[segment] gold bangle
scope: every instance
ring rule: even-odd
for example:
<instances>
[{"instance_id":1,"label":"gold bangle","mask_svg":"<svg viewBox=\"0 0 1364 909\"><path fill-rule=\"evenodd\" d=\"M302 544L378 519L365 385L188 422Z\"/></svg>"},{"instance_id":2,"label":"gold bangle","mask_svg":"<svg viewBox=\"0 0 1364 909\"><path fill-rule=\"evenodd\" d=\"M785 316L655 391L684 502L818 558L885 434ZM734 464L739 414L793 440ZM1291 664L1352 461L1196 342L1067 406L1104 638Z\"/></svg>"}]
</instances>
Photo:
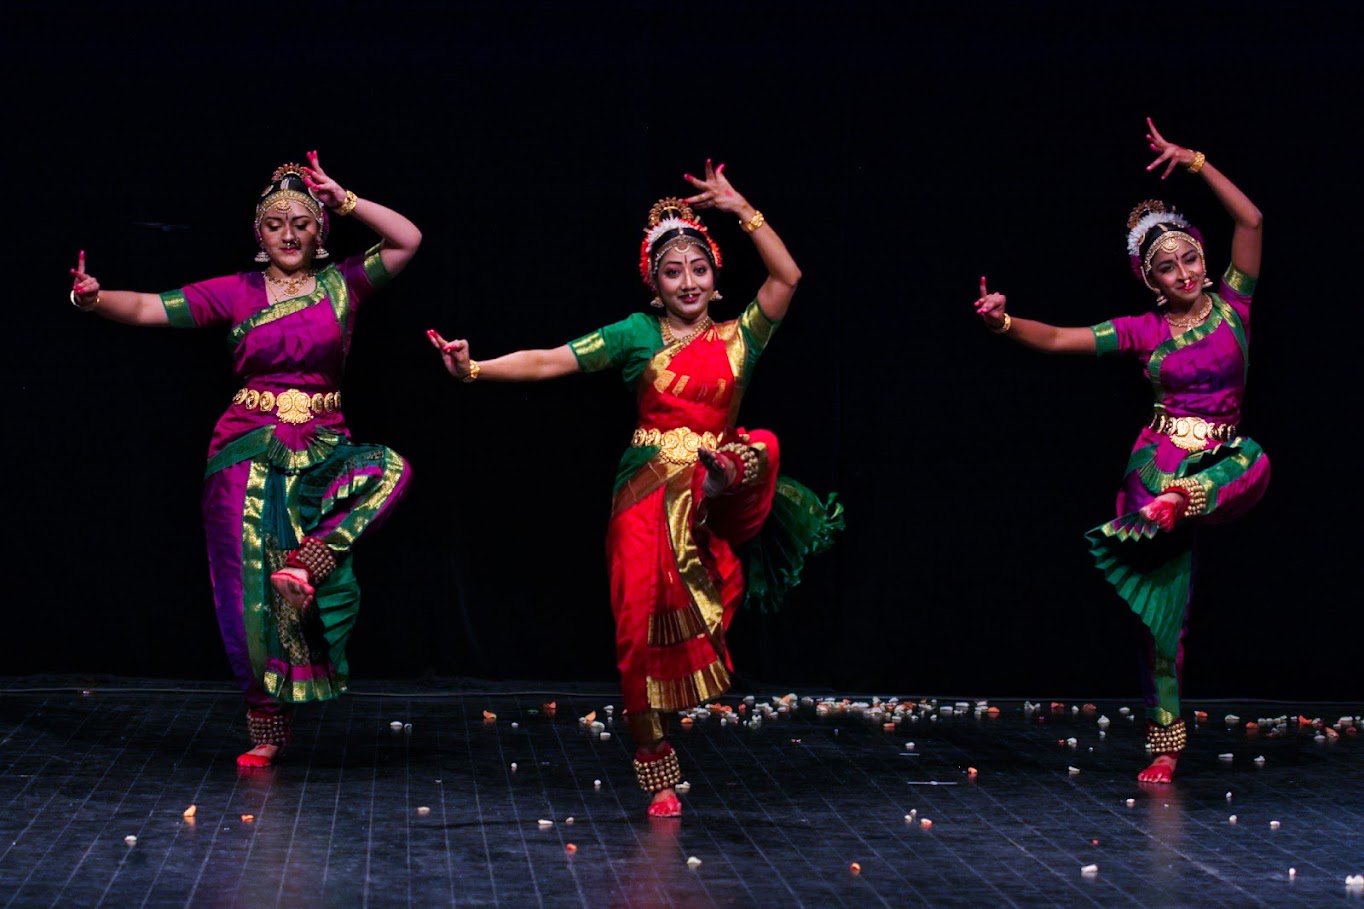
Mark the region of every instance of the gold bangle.
<instances>
[{"instance_id":1,"label":"gold bangle","mask_svg":"<svg viewBox=\"0 0 1364 909\"><path fill-rule=\"evenodd\" d=\"M752 233L759 228L765 223L765 217L761 211L755 210L754 214L747 220L740 220L740 224L743 230L748 233Z\"/></svg>"},{"instance_id":2,"label":"gold bangle","mask_svg":"<svg viewBox=\"0 0 1364 909\"><path fill-rule=\"evenodd\" d=\"M354 192L347 189L343 202L331 210L338 216L342 217L350 215L356 206L358 198Z\"/></svg>"},{"instance_id":3,"label":"gold bangle","mask_svg":"<svg viewBox=\"0 0 1364 909\"><path fill-rule=\"evenodd\" d=\"M1012 321L1010 314L1006 312L1000 327L987 326L989 331L996 334L1002 334L1006 333L1011 329Z\"/></svg>"},{"instance_id":4,"label":"gold bangle","mask_svg":"<svg viewBox=\"0 0 1364 909\"><path fill-rule=\"evenodd\" d=\"M470 372L459 380L464 383L472 383L478 378L481 370L479 363L470 359Z\"/></svg>"},{"instance_id":5,"label":"gold bangle","mask_svg":"<svg viewBox=\"0 0 1364 909\"><path fill-rule=\"evenodd\" d=\"M1198 173L1204 165L1206 161L1206 155L1200 151L1195 151L1192 159L1186 167L1187 171L1192 174Z\"/></svg>"},{"instance_id":6,"label":"gold bangle","mask_svg":"<svg viewBox=\"0 0 1364 909\"><path fill-rule=\"evenodd\" d=\"M95 300L88 305L82 305L78 302L73 288L69 294L70 301L77 310L83 312L91 312L97 307L100 301L99 293L97 290Z\"/></svg>"}]
</instances>

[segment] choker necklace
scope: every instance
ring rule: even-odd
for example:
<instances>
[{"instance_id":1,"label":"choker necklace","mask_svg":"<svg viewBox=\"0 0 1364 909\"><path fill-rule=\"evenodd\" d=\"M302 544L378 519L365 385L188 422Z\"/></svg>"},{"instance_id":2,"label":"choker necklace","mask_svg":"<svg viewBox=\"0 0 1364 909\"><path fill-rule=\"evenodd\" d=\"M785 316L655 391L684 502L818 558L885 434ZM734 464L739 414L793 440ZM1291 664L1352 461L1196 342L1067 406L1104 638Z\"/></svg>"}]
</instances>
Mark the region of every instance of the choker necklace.
<instances>
[{"instance_id":1,"label":"choker necklace","mask_svg":"<svg viewBox=\"0 0 1364 909\"><path fill-rule=\"evenodd\" d=\"M1163 315L1170 327L1183 331L1187 330L1200 324L1206 320L1212 310L1212 298L1204 295L1204 302L1196 311L1189 313L1182 317L1176 317L1168 312Z\"/></svg>"},{"instance_id":2,"label":"choker necklace","mask_svg":"<svg viewBox=\"0 0 1364 909\"><path fill-rule=\"evenodd\" d=\"M291 297L298 295L302 288L314 276L314 272L309 270L291 278L282 279L275 277L268 269L263 272L266 281L275 287L280 289L280 293Z\"/></svg>"},{"instance_id":3,"label":"choker necklace","mask_svg":"<svg viewBox=\"0 0 1364 909\"><path fill-rule=\"evenodd\" d=\"M662 338L666 346L670 346L676 343L686 344L708 329L713 324L709 316L705 317L692 332L681 338L676 337L671 327L669 319L665 316L660 316Z\"/></svg>"}]
</instances>

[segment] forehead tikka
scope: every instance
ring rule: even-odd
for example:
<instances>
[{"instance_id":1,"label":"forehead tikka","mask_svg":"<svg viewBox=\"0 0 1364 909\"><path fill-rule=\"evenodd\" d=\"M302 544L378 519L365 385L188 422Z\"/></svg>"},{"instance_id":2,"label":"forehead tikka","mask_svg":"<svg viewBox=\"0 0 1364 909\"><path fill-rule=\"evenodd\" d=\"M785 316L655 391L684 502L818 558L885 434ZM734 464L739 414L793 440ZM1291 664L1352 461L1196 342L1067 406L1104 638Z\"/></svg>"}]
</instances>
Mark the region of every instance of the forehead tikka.
<instances>
[{"instance_id":1,"label":"forehead tikka","mask_svg":"<svg viewBox=\"0 0 1364 909\"><path fill-rule=\"evenodd\" d=\"M1142 279L1148 288L1155 291L1160 290L1150 279L1153 258L1156 253L1161 251L1173 254L1178 250L1178 241L1183 240L1193 247L1197 253L1200 261L1205 261L1203 246L1194 236L1182 230L1166 230L1160 238L1153 242L1144 257L1142 267Z\"/></svg>"}]
</instances>

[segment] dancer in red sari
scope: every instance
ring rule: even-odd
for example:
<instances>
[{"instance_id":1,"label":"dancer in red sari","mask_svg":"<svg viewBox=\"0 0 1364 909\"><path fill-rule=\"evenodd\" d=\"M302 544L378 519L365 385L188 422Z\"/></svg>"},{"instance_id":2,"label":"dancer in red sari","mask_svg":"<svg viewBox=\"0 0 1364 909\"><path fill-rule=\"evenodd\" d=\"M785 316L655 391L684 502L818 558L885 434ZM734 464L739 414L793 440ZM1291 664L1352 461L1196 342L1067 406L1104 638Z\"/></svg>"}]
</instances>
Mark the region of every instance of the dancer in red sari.
<instances>
[{"instance_id":1,"label":"dancer in red sari","mask_svg":"<svg viewBox=\"0 0 1364 909\"><path fill-rule=\"evenodd\" d=\"M733 666L723 636L744 596L772 605L797 581L805 556L825 549L841 525L841 507L778 473L780 448L772 432L738 427L737 413L757 361L788 308L801 273L773 227L708 160L704 178L686 177L699 192L686 199L661 199L650 212L640 255L641 275L654 294L655 316L637 313L555 349L520 351L482 362L471 360L468 343L427 332L450 373L464 382L538 380L617 367L636 395L639 416L630 446L619 464L607 544L618 658L628 724L637 747L635 770L640 787L653 794L649 815L675 818L682 812L674 787L682 778L677 756L666 739L666 713L696 706L727 691ZM712 208L735 215L767 268L768 278L737 320L715 323L709 315L722 255L692 208Z\"/></svg>"}]
</instances>

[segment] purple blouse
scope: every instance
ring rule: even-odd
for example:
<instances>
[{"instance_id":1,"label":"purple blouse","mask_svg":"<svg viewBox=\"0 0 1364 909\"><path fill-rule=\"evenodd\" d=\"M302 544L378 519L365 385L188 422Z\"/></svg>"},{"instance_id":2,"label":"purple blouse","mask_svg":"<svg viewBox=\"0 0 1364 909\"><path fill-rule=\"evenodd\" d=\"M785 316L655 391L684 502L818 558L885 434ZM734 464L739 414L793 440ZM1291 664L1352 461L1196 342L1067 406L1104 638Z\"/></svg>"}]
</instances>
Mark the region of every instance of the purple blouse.
<instances>
[{"instance_id":1,"label":"purple blouse","mask_svg":"<svg viewBox=\"0 0 1364 909\"><path fill-rule=\"evenodd\" d=\"M243 387L218 420L208 449L210 459L219 454L229 443L270 426L275 437L293 451L308 447L319 428L349 436L339 404L339 389L357 308L389 280L376 245L366 252L319 270L312 293L271 304L262 271L244 272L202 281L160 295L172 327L230 326L228 341L232 351L233 371ZM304 398L290 391L305 394L310 404L298 405Z\"/></svg>"},{"instance_id":2,"label":"purple blouse","mask_svg":"<svg viewBox=\"0 0 1364 909\"><path fill-rule=\"evenodd\" d=\"M1246 381L1251 302L1255 281L1230 266L1218 286L1211 314L1202 325L1173 336L1166 320L1157 312L1117 318L1093 327L1098 355L1120 353L1136 356L1143 361L1143 370L1152 388L1156 404L1173 416L1195 416L1214 423L1240 423Z\"/></svg>"}]
</instances>

